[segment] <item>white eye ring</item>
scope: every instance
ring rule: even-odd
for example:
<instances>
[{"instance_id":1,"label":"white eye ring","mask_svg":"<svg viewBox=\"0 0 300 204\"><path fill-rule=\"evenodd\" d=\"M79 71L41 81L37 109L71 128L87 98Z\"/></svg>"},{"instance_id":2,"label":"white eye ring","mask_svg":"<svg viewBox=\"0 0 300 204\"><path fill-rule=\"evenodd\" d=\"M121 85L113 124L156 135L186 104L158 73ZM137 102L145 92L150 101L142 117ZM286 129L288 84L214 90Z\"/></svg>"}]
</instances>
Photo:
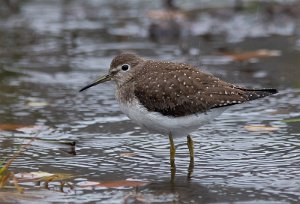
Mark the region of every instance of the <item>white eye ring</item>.
<instances>
[{"instance_id":1,"label":"white eye ring","mask_svg":"<svg viewBox=\"0 0 300 204\"><path fill-rule=\"evenodd\" d=\"M128 64L123 64L121 67L122 71L128 71L130 69L130 65Z\"/></svg>"}]
</instances>

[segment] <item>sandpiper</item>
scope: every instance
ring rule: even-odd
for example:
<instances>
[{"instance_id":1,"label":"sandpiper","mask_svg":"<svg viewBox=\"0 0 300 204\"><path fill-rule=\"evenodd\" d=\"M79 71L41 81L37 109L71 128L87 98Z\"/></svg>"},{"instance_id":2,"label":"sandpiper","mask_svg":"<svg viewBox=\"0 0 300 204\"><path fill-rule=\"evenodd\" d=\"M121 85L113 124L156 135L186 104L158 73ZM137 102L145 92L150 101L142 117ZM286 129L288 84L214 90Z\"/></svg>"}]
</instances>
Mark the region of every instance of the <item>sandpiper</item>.
<instances>
[{"instance_id":1,"label":"sandpiper","mask_svg":"<svg viewBox=\"0 0 300 204\"><path fill-rule=\"evenodd\" d=\"M116 98L119 103L121 111L125 113L128 117L141 126L164 135L169 135L170 149L170 157L171 169L175 169L175 147L173 141L173 137L182 136L187 136L187 140L190 156L190 163L194 164L194 154L193 141L189 134L218 116L230 106L257 99L277 93L277 89L253 89L241 87L221 80L215 76L200 71L198 68L188 64L154 60L147 60L133 53L122 53L112 60L108 74L100 77L90 84L79 90L83 91L98 84L111 80L115 81L117 87L116 92Z\"/></svg>"}]
</instances>

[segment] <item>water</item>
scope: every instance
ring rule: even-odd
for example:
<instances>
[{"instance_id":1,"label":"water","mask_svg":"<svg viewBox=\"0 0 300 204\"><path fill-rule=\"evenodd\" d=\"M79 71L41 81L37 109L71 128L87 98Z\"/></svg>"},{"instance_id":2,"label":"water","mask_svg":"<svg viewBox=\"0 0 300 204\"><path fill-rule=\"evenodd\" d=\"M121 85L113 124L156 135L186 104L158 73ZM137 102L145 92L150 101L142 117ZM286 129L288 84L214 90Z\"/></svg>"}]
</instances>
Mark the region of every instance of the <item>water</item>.
<instances>
[{"instance_id":1,"label":"water","mask_svg":"<svg viewBox=\"0 0 300 204\"><path fill-rule=\"evenodd\" d=\"M40 171L55 173L66 173L74 175L68 182L75 187L66 186L60 188L59 182L50 182L47 189L34 183L23 183L26 187L25 195L0 194L1 202L67 202L78 203L87 202L114 203L225 203L229 202L246 203L297 203L300 199L300 162L299 122L300 112L299 65L299 47L298 18L284 14L280 21L289 18L289 23L279 29L277 17L263 22L263 6L257 3L255 12L251 10L234 13L227 8L220 11L233 15L226 18L207 12L200 12L204 6L214 6L204 1L178 4L190 12L190 34L184 34L179 43L162 39L159 43L148 40L147 31L150 22L146 15L148 8L159 8L159 2L137 1L118 2L114 1L57 1L45 2L29 0L18 4L19 11L5 9L0 18L0 115L0 124L13 124L22 125L26 127L15 130L0 130L0 158L6 158L18 149L19 145L28 142L34 135L41 139L77 141L75 156L64 146L36 140L30 148L15 160L11 167L14 173ZM77 91L100 74L105 74L112 58L120 50L129 50L150 58L165 59L195 64L225 80L249 87L272 87L280 89L277 95L231 108L209 125L204 126L192 134L195 144L195 165L192 178L187 179L189 160L185 137L175 139L177 172L175 178L171 178L169 166L169 147L167 137L151 133L137 126L121 113L113 93L114 87L112 83L103 84L83 93ZM264 58L249 62L235 62L217 54L217 47L223 47L238 52L261 49L279 50L282 54L277 57ZM122 181L133 179L148 183L138 187L128 187L120 186L113 188L79 186L82 181L105 182ZM223 25L218 29L212 29L212 25ZM256 125L266 125L258 131ZM253 25L251 34L246 31ZM244 32L233 32L234 28ZM260 29L264 24L268 29Z\"/></svg>"}]
</instances>

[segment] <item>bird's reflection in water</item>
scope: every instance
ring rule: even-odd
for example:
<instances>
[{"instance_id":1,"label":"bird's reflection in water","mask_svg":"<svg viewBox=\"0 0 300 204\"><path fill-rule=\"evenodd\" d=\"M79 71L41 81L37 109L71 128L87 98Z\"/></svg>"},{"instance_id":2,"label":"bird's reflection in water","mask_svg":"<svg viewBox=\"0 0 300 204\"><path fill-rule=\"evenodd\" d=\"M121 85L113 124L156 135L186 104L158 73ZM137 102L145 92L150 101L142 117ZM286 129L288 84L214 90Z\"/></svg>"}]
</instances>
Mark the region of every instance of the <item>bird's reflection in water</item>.
<instances>
[{"instance_id":1,"label":"bird's reflection in water","mask_svg":"<svg viewBox=\"0 0 300 204\"><path fill-rule=\"evenodd\" d=\"M194 160L190 160L189 165L187 170L188 174L187 172L187 178L186 176L187 181L190 181L192 177L194 170ZM174 183L176 175L176 170L175 165L174 163L172 167L172 164L170 170L171 175L170 180L171 183Z\"/></svg>"},{"instance_id":2,"label":"bird's reflection in water","mask_svg":"<svg viewBox=\"0 0 300 204\"><path fill-rule=\"evenodd\" d=\"M210 193L208 188L204 187L199 184L191 182L185 177L175 177L172 173L171 179L171 183L170 180L166 180L155 182L141 188L137 189L135 193L130 195L125 198L125 203L137 203L147 201L147 203L157 202L162 203L169 203L176 202L182 203L191 201L191 198L195 199L194 202L199 203L206 203L215 201L214 197Z\"/></svg>"},{"instance_id":3,"label":"bird's reflection in water","mask_svg":"<svg viewBox=\"0 0 300 204\"><path fill-rule=\"evenodd\" d=\"M190 177L182 176L176 176L172 174L171 180L167 179L160 181L153 182L148 185L142 187L136 188L134 193L130 193L129 195L124 198L124 203L212 203L219 202L223 203L240 201L241 202L246 202L253 199L255 196L257 203L270 203L270 198L275 199L281 199L279 195L252 188L239 188L231 187L227 185L205 184L193 181Z\"/></svg>"}]
</instances>

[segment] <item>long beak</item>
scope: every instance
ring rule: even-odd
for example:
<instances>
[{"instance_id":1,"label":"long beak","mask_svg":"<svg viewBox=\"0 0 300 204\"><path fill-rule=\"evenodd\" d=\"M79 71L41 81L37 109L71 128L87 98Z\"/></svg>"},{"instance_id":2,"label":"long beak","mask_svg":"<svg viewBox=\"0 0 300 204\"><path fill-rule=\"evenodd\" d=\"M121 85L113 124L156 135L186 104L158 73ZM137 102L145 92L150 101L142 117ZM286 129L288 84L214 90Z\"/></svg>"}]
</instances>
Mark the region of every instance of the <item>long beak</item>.
<instances>
[{"instance_id":1,"label":"long beak","mask_svg":"<svg viewBox=\"0 0 300 204\"><path fill-rule=\"evenodd\" d=\"M110 81L111 80L111 76L109 75L104 75L106 76L102 76L100 77L96 80L90 84L89 84L78 91L81 92L89 88L98 84L103 83L107 81Z\"/></svg>"}]
</instances>

